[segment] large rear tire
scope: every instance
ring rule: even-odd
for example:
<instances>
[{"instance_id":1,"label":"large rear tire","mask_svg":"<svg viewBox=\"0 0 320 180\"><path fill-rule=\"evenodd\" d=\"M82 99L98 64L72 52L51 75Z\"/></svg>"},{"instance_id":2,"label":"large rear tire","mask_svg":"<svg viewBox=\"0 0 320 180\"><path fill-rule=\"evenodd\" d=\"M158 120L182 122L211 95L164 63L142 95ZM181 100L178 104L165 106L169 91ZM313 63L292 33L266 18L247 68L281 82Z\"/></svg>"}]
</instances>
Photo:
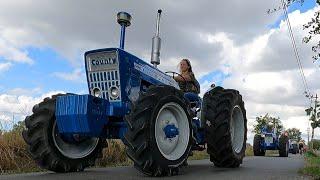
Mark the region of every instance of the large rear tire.
<instances>
[{"instance_id":1,"label":"large rear tire","mask_svg":"<svg viewBox=\"0 0 320 180\"><path fill-rule=\"evenodd\" d=\"M52 98L46 98L40 103L33 107L33 114L30 116L26 116L25 123L27 129L22 132L22 135L25 141L28 145L28 149L33 158L41 168L56 172L68 172L83 171L86 167L95 165L95 159L102 156L102 149L107 146L106 141L98 138L81 138L81 140L72 142L63 140L65 139L59 135L55 115L56 98L62 94L52 96Z\"/></svg>"},{"instance_id":2,"label":"large rear tire","mask_svg":"<svg viewBox=\"0 0 320 180\"><path fill-rule=\"evenodd\" d=\"M279 156L282 157L288 157L289 151L289 137L283 134L282 134L279 139Z\"/></svg>"},{"instance_id":3,"label":"large rear tire","mask_svg":"<svg viewBox=\"0 0 320 180\"><path fill-rule=\"evenodd\" d=\"M171 175L178 172L182 164L188 157L194 139L192 135L192 128L188 102L184 98L182 92L170 86L151 86L145 93L141 93L137 101L133 103L131 113L125 118L128 125L128 130L124 137L124 142L127 146L127 156L134 161L134 167L143 173L149 176L164 176ZM172 138L166 138L164 131L164 127L171 124L177 127L179 134Z\"/></svg>"},{"instance_id":4,"label":"large rear tire","mask_svg":"<svg viewBox=\"0 0 320 180\"><path fill-rule=\"evenodd\" d=\"M254 156L265 156L265 152L267 151L261 149L260 146L260 145L263 140L264 139L260 136L262 135L255 135L254 138L253 146L253 150Z\"/></svg>"},{"instance_id":5,"label":"large rear tire","mask_svg":"<svg viewBox=\"0 0 320 180\"><path fill-rule=\"evenodd\" d=\"M202 114L202 121L205 125L205 136L207 143L207 151L210 156L210 160L218 167L229 167L227 168L239 167L242 162L243 158L245 154L247 135L247 123L246 112L244 107L244 103L241 96L238 91L230 89L224 89L221 87L216 87L205 94L203 99Z\"/></svg>"}]
</instances>

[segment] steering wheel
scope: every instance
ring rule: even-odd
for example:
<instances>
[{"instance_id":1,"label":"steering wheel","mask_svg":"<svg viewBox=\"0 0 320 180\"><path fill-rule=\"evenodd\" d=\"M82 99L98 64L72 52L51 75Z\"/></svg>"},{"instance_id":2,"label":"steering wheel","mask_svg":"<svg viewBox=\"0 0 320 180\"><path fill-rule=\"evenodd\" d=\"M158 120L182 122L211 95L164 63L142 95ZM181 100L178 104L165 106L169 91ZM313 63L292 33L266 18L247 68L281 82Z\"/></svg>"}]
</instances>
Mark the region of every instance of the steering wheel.
<instances>
[{"instance_id":1,"label":"steering wheel","mask_svg":"<svg viewBox=\"0 0 320 180\"><path fill-rule=\"evenodd\" d=\"M173 71L168 71L164 73L168 74L166 73L172 73L172 77L173 79L175 74L179 76L183 79L183 81L179 83L180 90L181 89L186 89L187 81L181 74ZM196 83L199 83L198 82L197 80L195 84L195 82L191 81L194 86L195 87L197 92L200 92L200 90Z\"/></svg>"},{"instance_id":2,"label":"steering wheel","mask_svg":"<svg viewBox=\"0 0 320 180\"><path fill-rule=\"evenodd\" d=\"M177 75L183 79L183 81L179 83L178 83L180 87L180 89L186 89L186 87L187 83L185 82L187 82L185 78L179 73L172 71L167 71L164 73L169 74L167 73L172 73L172 77L174 80L174 75Z\"/></svg>"}]
</instances>

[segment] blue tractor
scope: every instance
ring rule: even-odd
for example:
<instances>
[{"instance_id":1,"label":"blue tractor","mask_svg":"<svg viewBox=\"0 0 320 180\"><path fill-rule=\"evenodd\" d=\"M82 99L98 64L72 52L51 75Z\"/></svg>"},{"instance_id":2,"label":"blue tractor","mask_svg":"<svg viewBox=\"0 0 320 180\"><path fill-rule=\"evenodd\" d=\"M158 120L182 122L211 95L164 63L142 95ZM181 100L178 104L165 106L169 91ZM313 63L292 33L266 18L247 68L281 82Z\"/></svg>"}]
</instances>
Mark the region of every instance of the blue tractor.
<instances>
[{"instance_id":1,"label":"blue tractor","mask_svg":"<svg viewBox=\"0 0 320 180\"><path fill-rule=\"evenodd\" d=\"M106 139L121 139L126 146L127 155L134 162L134 167L143 173L150 176L164 176L176 173L183 167L188 157L196 150L207 150L214 165L220 167L239 167L245 154L247 135L247 122L246 113L242 97L237 90L212 87L201 98L196 94L183 92L172 76L181 74L177 73L165 73L156 68L160 63L160 46L159 27L161 10L158 10L156 32L152 42L151 64L125 51L124 46L125 29L131 24L131 15L125 12L117 13L117 20L121 27L120 48L107 48L88 51L84 55L89 94L84 95L68 94L58 94L44 100L33 107L33 114L25 118L26 129L22 134L32 156L39 166L45 169L56 172L68 172L81 171L85 168L94 165L97 158L101 157L103 148L107 147Z\"/></svg>"},{"instance_id":2,"label":"blue tractor","mask_svg":"<svg viewBox=\"0 0 320 180\"><path fill-rule=\"evenodd\" d=\"M282 133L279 137L277 134L277 130L275 126L275 125L270 123L266 125L261 129L261 133L254 136L254 140L253 145L254 156L265 156L266 150L278 150L279 152L279 156L282 157L288 157L289 149L289 138L287 133Z\"/></svg>"}]
</instances>

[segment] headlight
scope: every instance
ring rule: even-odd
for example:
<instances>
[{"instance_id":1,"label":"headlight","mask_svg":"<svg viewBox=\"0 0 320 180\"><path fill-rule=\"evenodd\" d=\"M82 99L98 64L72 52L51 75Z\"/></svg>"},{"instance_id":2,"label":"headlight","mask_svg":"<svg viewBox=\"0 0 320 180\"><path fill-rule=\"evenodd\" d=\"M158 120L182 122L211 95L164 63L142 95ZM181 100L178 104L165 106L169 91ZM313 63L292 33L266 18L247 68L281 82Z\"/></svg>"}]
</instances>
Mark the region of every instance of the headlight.
<instances>
[{"instance_id":1,"label":"headlight","mask_svg":"<svg viewBox=\"0 0 320 180\"><path fill-rule=\"evenodd\" d=\"M110 96L114 99L118 98L119 96L119 89L116 87L114 86L110 88Z\"/></svg>"},{"instance_id":2,"label":"headlight","mask_svg":"<svg viewBox=\"0 0 320 180\"><path fill-rule=\"evenodd\" d=\"M100 89L95 87L92 91L93 91L93 95L96 97L100 97L101 95L101 90Z\"/></svg>"}]
</instances>

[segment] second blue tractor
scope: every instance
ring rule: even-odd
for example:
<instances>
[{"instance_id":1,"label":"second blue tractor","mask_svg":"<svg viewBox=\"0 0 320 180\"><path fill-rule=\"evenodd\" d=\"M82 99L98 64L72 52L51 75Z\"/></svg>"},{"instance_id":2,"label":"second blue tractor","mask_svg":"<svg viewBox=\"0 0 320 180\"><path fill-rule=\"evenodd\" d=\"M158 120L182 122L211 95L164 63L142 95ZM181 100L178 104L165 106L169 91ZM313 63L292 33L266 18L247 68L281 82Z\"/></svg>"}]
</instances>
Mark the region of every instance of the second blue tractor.
<instances>
[{"instance_id":1,"label":"second blue tractor","mask_svg":"<svg viewBox=\"0 0 320 180\"><path fill-rule=\"evenodd\" d=\"M254 137L253 148L254 156L265 156L266 152L266 150L278 150L279 152L279 156L282 157L288 157L289 149L289 138L287 134L285 133L280 134L282 135L277 135L277 130L274 125L266 125L261 129L261 133L255 135Z\"/></svg>"}]
</instances>

